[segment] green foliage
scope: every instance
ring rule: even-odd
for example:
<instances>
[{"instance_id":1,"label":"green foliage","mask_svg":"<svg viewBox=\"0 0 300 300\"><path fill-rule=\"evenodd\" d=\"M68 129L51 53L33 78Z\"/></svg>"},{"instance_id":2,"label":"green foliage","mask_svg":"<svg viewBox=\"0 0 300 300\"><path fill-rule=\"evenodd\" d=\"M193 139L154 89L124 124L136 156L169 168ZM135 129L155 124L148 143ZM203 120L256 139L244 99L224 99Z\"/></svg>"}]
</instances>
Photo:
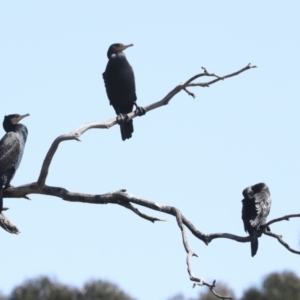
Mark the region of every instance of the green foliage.
<instances>
[{"instance_id":1,"label":"green foliage","mask_svg":"<svg viewBox=\"0 0 300 300\"><path fill-rule=\"evenodd\" d=\"M261 291L255 288L251 288L246 291L241 299L242 300L293 300L300 299L300 279L294 273L290 272L283 272L281 273L273 273L267 276L263 281Z\"/></svg>"},{"instance_id":2,"label":"green foliage","mask_svg":"<svg viewBox=\"0 0 300 300\"><path fill-rule=\"evenodd\" d=\"M185 300L185 297L181 294L176 294L178 295L173 296L167 300Z\"/></svg>"},{"instance_id":3,"label":"green foliage","mask_svg":"<svg viewBox=\"0 0 300 300\"><path fill-rule=\"evenodd\" d=\"M85 284L82 292L84 300L133 300L132 298L127 295L122 291L115 285L111 283L102 281L100 280L96 280L98 281L91 281Z\"/></svg>"},{"instance_id":4,"label":"green foliage","mask_svg":"<svg viewBox=\"0 0 300 300\"><path fill-rule=\"evenodd\" d=\"M4 295L0 293L0 300L8 300L8 298L4 296Z\"/></svg>"},{"instance_id":5,"label":"green foliage","mask_svg":"<svg viewBox=\"0 0 300 300\"><path fill-rule=\"evenodd\" d=\"M300 299L300 280L294 273L290 272L284 272L280 274L274 273L270 275L264 280L263 285L263 292L267 295L269 299L277 300L281 299L290 300Z\"/></svg>"},{"instance_id":6,"label":"green foliage","mask_svg":"<svg viewBox=\"0 0 300 300\"><path fill-rule=\"evenodd\" d=\"M56 300L54 299L63 300L81 300L80 293L77 289L74 289L67 286L52 281L46 277L39 277L41 278L33 279L29 280L22 284L14 288L11 294L11 296L7 299L12 300Z\"/></svg>"},{"instance_id":7,"label":"green foliage","mask_svg":"<svg viewBox=\"0 0 300 300\"><path fill-rule=\"evenodd\" d=\"M87 282L81 290L67 285L61 284L52 280L47 277L41 277L28 280L22 284L14 288L9 296L0 295L0 300L135 300L127 295L114 284L104 281L99 280ZM291 272L283 272L281 273L273 273L267 276L263 281L261 287L251 287L246 290L240 300L300 300L300 278ZM227 285L218 283L217 284L216 292L223 296L229 296L235 298L234 293ZM218 299L207 288L204 292L200 293L198 298L189 300L214 300ZM185 300L185 298L181 293L168 299L170 300Z\"/></svg>"},{"instance_id":8,"label":"green foliage","mask_svg":"<svg viewBox=\"0 0 300 300\"><path fill-rule=\"evenodd\" d=\"M244 292L244 294L242 298L240 299L243 300L257 300L255 299L259 300L263 299L262 296L263 298L262 293L256 288L252 287L250 288Z\"/></svg>"},{"instance_id":9,"label":"green foliage","mask_svg":"<svg viewBox=\"0 0 300 300\"><path fill-rule=\"evenodd\" d=\"M251 287L246 290L240 300L300 300L300 278L293 273L288 271L280 273L272 273L265 277L262 283L261 287ZM232 297L236 299L232 290L226 285L217 283L216 292L223 296L228 296ZM217 298L211 293L209 289L206 289L205 291L199 294L198 298L189 300L217 300ZM177 300L176 297L168 300ZM178 299L184 300L184 297Z\"/></svg>"},{"instance_id":10,"label":"green foliage","mask_svg":"<svg viewBox=\"0 0 300 300\"><path fill-rule=\"evenodd\" d=\"M55 282L47 277L38 277L40 278L33 279L26 281L22 284L14 288L10 295L6 298L0 299L1 300L135 300L128 296L115 285L101 280L96 281L92 281L85 284L82 290L77 289L72 287Z\"/></svg>"},{"instance_id":11,"label":"green foliage","mask_svg":"<svg viewBox=\"0 0 300 300\"><path fill-rule=\"evenodd\" d=\"M214 290L220 295L223 296L227 296L235 298L233 290L229 288L226 284L222 283L218 283L217 282L216 287ZM219 299L208 289L203 293L201 293L197 299L192 299L195 300L214 300Z\"/></svg>"}]
</instances>

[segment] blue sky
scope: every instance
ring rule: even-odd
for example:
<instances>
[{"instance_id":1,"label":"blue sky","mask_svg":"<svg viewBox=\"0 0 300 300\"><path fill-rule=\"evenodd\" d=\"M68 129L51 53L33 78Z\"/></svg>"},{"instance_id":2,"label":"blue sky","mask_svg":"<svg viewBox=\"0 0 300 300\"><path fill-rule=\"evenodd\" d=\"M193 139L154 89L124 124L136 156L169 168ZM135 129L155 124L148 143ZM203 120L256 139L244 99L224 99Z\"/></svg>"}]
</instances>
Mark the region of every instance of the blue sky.
<instances>
[{"instance_id":1,"label":"blue sky","mask_svg":"<svg viewBox=\"0 0 300 300\"><path fill-rule=\"evenodd\" d=\"M182 91L166 106L134 120L135 131L132 139L122 143L118 126L105 130L90 130L81 137L82 142L69 141L61 144L50 168L47 184L65 187L70 191L97 194L125 188L130 194L167 205L176 206L200 230L206 233L225 232L245 236L241 216L241 192L245 187L260 182L268 183L273 202L269 219L299 212L298 186L300 181L299 102L299 17L300 5L298 1L145 1L138 3L134 1L1 1L0 6L0 84L1 114L31 113L23 122L28 127L29 135L22 162L12 184L17 185L33 182L37 179L45 154L55 137L73 130L86 122L107 120L115 116L108 102L102 78L107 61L106 52L111 43L135 44L125 52L135 72L138 101L139 105L147 105L163 98L173 87L201 71L201 66L222 76L246 66L250 62L259 67L207 88L194 88L195 100ZM186 270L186 257L176 222L170 215L167 222L153 224L120 207L109 205L100 206L65 202L59 199L40 195L30 195L31 201L20 199L4 199L5 205L11 208L6 214L22 231L18 237L1 231L2 272L0 290L7 294L12 287L26 279L45 274L79 287L88 279L106 279L114 282L134 297L145 300L165 299L179 292L191 297L207 288L193 289ZM190 247L200 256L193 259L194 274L210 282L214 279L228 283L239 295L250 285L258 283L270 271L292 270L299 275L299 257L287 251L275 240L266 236L260 239L258 254L251 259L250 245L223 239L213 241L208 247L189 234ZM299 249L299 219L273 224L271 230L279 234L293 247ZM165 218L162 214L147 211L152 215Z\"/></svg>"}]
</instances>

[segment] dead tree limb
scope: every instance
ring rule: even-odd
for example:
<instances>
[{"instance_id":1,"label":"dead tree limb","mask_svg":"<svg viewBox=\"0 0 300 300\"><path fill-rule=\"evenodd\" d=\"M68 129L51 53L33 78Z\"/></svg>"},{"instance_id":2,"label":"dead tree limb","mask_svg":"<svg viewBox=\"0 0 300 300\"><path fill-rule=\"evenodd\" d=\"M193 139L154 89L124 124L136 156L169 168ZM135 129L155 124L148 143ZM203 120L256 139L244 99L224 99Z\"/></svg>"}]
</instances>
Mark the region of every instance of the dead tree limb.
<instances>
[{"instance_id":1,"label":"dead tree limb","mask_svg":"<svg viewBox=\"0 0 300 300\"><path fill-rule=\"evenodd\" d=\"M196 255L189 247L185 229L186 226L194 236L201 240L207 245L215 238L226 238L241 242L250 242L249 237L241 237L226 233L222 233L206 235L199 231L190 221L185 218L177 208L162 205L158 203L135 197L126 193L124 190L98 195L94 195L70 192L64 188L49 186L46 183L50 165L60 143L69 140L75 140L80 141L80 136L90 129L107 129L117 124L115 117L105 122L92 122L83 125L68 134L64 134L56 138L53 142L44 159L39 176L36 182L31 183L16 187L10 187L3 191L3 196L7 198L28 198L28 195L35 194L47 195L57 197L63 200L73 202L80 202L94 204L117 204L132 211L140 217L152 222L165 220L148 215L140 211L134 204L174 216L181 231L184 247L187 254L187 264L190 280L194 282L194 285L204 285L208 286L214 295L221 299L233 299L219 295L214 291L215 281L211 284L207 283L203 280L194 276L192 270L191 257ZM203 72L192 77L185 82L178 85L172 90L161 100L144 107L146 112L168 104L174 96L183 90L190 96L195 97L193 93L188 90L189 87L207 87L221 80L238 75L245 71L257 67L249 65L233 73L224 76L220 76L209 72L202 66ZM19 233L18 229L2 214L0 216L0 226L10 233ZM213 77L216 78L208 82L196 83L192 82L201 77ZM128 120L135 118L136 116L134 112L128 114Z\"/></svg>"},{"instance_id":2,"label":"dead tree limb","mask_svg":"<svg viewBox=\"0 0 300 300\"><path fill-rule=\"evenodd\" d=\"M289 214L291 215L282 216L284 217L274 219L265 224L266 227L276 222L279 222L284 220L289 221L290 218L300 217L300 214Z\"/></svg>"},{"instance_id":3,"label":"dead tree limb","mask_svg":"<svg viewBox=\"0 0 300 300\"><path fill-rule=\"evenodd\" d=\"M194 285L203 285L208 286L214 295L222 299L231 299L231 298L218 295L214 290L215 284L216 283L210 284L193 275L191 260L192 256L198 256L189 247L185 229L185 225L194 236L201 240L207 245L213 240L217 238L225 238L240 242L250 242L249 236L243 237L227 233L219 233L205 234L200 231L187 219L183 215L177 208L171 206L167 206L151 201L139 198L129 194L127 194L125 190L121 190L104 194L95 195L71 192L63 188L48 186L39 187L37 182L17 187L10 187L4 191L4 197L17 198L22 198L29 194L38 194L58 197L66 201L87 203L94 204L116 204L128 209L129 209L139 216L152 222L165 220L151 216L139 211L133 204L140 206L176 217L177 223L181 231L184 248L187 254L187 267L190 278L190 280L194 282ZM261 232L261 233L275 238L286 248L293 253L300 254L300 251L294 250L278 235L267 231L265 225ZM300 214L294 215L289 215L269 221L268 224L285 220L291 217L300 217Z\"/></svg>"},{"instance_id":4,"label":"dead tree limb","mask_svg":"<svg viewBox=\"0 0 300 300\"><path fill-rule=\"evenodd\" d=\"M296 254L300 255L300 251L298 251L290 247L282 238L282 236L266 230L265 228L263 232L266 235L276 238L279 242L281 244L288 250L293 253ZM283 217L282 219L284 220Z\"/></svg>"},{"instance_id":5,"label":"dead tree limb","mask_svg":"<svg viewBox=\"0 0 300 300\"><path fill-rule=\"evenodd\" d=\"M163 99L154 103L144 107L145 111L148 112L152 110L168 104L174 96L183 90L187 92L191 96L195 97L195 95L187 90L187 87L199 86L203 87L207 87L221 80L231 77L236 76L245 71L256 67L250 64L236 72L221 77L212 73L209 73L206 69L202 67L204 72L196 75L187 80L185 83L177 85L174 89L169 92ZM51 163L53 157L61 141L74 140L80 141L80 136L88 130L93 129L108 129L113 126L117 124L116 118L113 118L105 122L91 122L83 125L68 134L64 134L56 138L52 144L44 160L39 177L37 182L39 187L43 186L45 184L48 173L49 167ZM203 76L212 77L216 77L216 79L208 82L202 83L191 83L195 80ZM128 114L128 121L133 118L137 117L134 112Z\"/></svg>"},{"instance_id":6,"label":"dead tree limb","mask_svg":"<svg viewBox=\"0 0 300 300\"><path fill-rule=\"evenodd\" d=\"M160 204L156 202L151 201L136 197L126 193L126 190L121 190L104 194L98 194L98 195L70 192L64 188L45 185L43 187L39 187L37 182L32 183L16 187L11 186L3 191L3 196L6 198L24 198L29 194L36 194L52 196L60 198L63 200L71 202L79 202L93 204L117 204L132 211L139 216L152 222L159 221L164 221L166 220L156 217L150 216L139 211L133 204L153 210L171 215L175 217L181 231L183 225L187 227L192 234L207 245L215 239L220 238L224 238L243 243L250 242L250 236L240 236L229 233L218 233L204 234L194 226L192 222L187 219L177 208ZM283 221L289 218L296 217L300 217L300 214L291 214L278 219L271 220L263 227L259 233L259 235L265 234L274 237L278 239L278 235L271 233L264 228L275 222ZM185 236L183 234L183 243L186 251L188 252L189 247ZM293 250L292 253L300 254L300 252Z\"/></svg>"}]
</instances>

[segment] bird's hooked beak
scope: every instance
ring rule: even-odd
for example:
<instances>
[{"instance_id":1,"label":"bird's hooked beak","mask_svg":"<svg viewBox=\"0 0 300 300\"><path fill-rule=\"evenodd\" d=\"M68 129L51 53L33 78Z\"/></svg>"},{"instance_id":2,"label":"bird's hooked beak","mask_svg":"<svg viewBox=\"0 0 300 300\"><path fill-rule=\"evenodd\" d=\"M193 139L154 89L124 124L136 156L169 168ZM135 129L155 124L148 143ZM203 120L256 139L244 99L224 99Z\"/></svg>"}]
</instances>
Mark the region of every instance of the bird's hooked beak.
<instances>
[{"instance_id":1,"label":"bird's hooked beak","mask_svg":"<svg viewBox=\"0 0 300 300\"><path fill-rule=\"evenodd\" d=\"M123 51L128 48L134 45L132 44L128 44L130 45L123 45L119 47L119 51Z\"/></svg>"},{"instance_id":2,"label":"bird's hooked beak","mask_svg":"<svg viewBox=\"0 0 300 300\"><path fill-rule=\"evenodd\" d=\"M17 115L13 117L11 121L12 121L13 124L17 124L19 121L28 116L30 116L30 114L25 114L23 115Z\"/></svg>"}]
</instances>

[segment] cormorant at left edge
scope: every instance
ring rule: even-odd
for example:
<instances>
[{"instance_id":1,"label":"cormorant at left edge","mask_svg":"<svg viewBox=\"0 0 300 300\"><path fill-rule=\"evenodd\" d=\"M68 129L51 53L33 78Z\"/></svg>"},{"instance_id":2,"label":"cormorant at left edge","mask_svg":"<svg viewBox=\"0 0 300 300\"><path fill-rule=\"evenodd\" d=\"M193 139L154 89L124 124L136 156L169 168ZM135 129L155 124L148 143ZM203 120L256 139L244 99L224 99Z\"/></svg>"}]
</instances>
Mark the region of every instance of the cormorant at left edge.
<instances>
[{"instance_id":1,"label":"cormorant at left edge","mask_svg":"<svg viewBox=\"0 0 300 300\"><path fill-rule=\"evenodd\" d=\"M133 130L133 124L132 120L127 121L127 114L133 111L133 106L137 107L136 108L135 114L140 116L145 114L145 109L137 105L136 102L137 98L136 93L134 72L125 55L123 51L129 47L133 46L133 44L125 45L119 43L115 43L110 46L107 53L108 61L106 68L103 74L103 77L108 98L117 115L117 122L120 126L121 134L123 141L132 137Z\"/></svg>"},{"instance_id":2,"label":"cormorant at left edge","mask_svg":"<svg viewBox=\"0 0 300 300\"><path fill-rule=\"evenodd\" d=\"M3 127L6 133L0 141L0 213L2 212L3 206L3 197L2 190L10 187L10 183L14 176L16 171L18 168L21 161L24 150L25 144L27 139L28 131L25 125L17 123L22 119L30 115L28 114L23 115L15 114L4 116Z\"/></svg>"},{"instance_id":3,"label":"cormorant at left edge","mask_svg":"<svg viewBox=\"0 0 300 300\"><path fill-rule=\"evenodd\" d=\"M251 253L252 257L255 255L258 249L258 233L260 226L265 225L266 223L266 219L270 211L271 206L271 202L270 192L268 186L264 183L258 183L243 190L243 194L244 198L242 201L243 206L242 209L242 217L245 231L249 233L251 241Z\"/></svg>"}]
</instances>

